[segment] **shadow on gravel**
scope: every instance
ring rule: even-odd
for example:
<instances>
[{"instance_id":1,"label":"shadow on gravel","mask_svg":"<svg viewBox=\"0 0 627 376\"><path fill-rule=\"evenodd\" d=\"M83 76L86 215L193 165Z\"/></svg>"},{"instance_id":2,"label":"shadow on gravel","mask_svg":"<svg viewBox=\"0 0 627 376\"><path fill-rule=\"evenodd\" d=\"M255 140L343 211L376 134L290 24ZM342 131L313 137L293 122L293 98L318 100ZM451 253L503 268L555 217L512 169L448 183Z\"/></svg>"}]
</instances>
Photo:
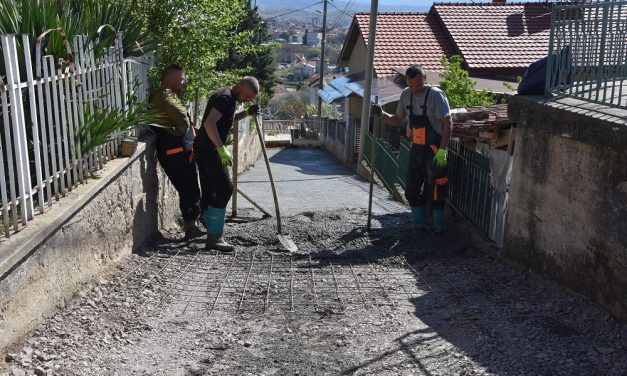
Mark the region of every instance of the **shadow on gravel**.
<instances>
[{"instance_id":1,"label":"shadow on gravel","mask_svg":"<svg viewBox=\"0 0 627 376\"><path fill-rule=\"evenodd\" d=\"M343 249L341 245L322 251L318 255L340 255L349 259L354 263L360 262L384 265L405 259L414 273L417 292L412 300L415 316L430 328L422 333L410 332L396 339L398 346L344 372L350 374L377 369L376 364L389 365L385 358L399 351L405 352L423 374L440 373L445 368L448 374L466 375L488 373L503 375L535 374L548 375L624 375L627 358L627 328L619 323L600 307L586 301L563 288L534 274L509 266L480 254L470 248L465 235L453 225L444 235L433 237L424 235L416 236L408 228L412 222L403 214L375 216L381 227L367 233L362 228L356 228L339 237L339 243L350 243L363 236L370 241L363 248ZM481 365L484 369L474 369L472 364ZM442 344L452 344L449 348Z\"/></svg>"},{"instance_id":2,"label":"shadow on gravel","mask_svg":"<svg viewBox=\"0 0 627 376\"><path fill-rule=\"evenodd\" d=\"M417 367L421 375L429 376L435 374L430 371L431 368L423 358L417 355L414 349L427 345L431 342L439 338L439 334L430 329L421 329L406 334L395 339L396 346L360 364L345 370L341 375L351 375L363 369L373 367L382 371L393 371L389 364L395 364L394 359L400 351L404 353ZM380 363L388 365L384 367L375 367ZM442 372L436 372L437 375Z\"/></svg>"},{"instance_id":3,"label":"shadow on gravel","mask_svg":"<svg viewBox=\"0 0 627 376\"><path fill-rule=\"evenodd\" d=\"M243 223L229 223L225 232L227 240L237 245L239 257L226 255L220 257L239 259L243 270L252 270L252 260L267 267L269 254L282 261L285 270L295 270L299 276L307 276L312 268L318 278L327 278L327 286L332 287L335 279L330 273L334 270L345 278L341 286L349 290L348 280L356 279L379 285L370 286L373 295L364 297L373 305L356 308L377 311L388 309L395 321L408 313L418 320L411 329L399 331L392 345L369 353L353 363L347 363L340 374L403 374L395 369L411 363L419 374L445 374L466 375L487 374L512 375L622 375L627 367L627 328L618 323L602 309L535 275L504 264L478 253L469 247L465 234L453 224L448 224L447 232L441 236L414 235L411 229L411 218L408 212L374 215L372 232L365 232L365 209L347 209L323 212L304 212L296 216L284 218L284 227L299 247L299 253L278 252L280 245L276 237L276 220L269 218ZM317 306L330 317L343 312L348 304L354 309L361 304L356 290L335 302L336 289L328 288L330 303ZM191 243L165 239L150 250L166 255L200 250L204 237ZM258 267L258 281L249 287L249 293L264 294L269 285L264 278L269 271ZM290 280L289 273L281 275L277 268L275 283L280 285ZM287 289L273 291L275 301L289 294ZM391 300L386 294L399 289L406 290ZM300 302L311 302L311 297L302 296ZM351 275L352 266L363 274ZM388 306L376 306L388 302Z\"/></svg>"},{"instance_id":4,"label":"shadow on gravel","mask_svg":"<svg viewBox=\"0 0 627 376\"><path fill-rule=\"evenodd\" d=\"M402 350L422 374L441 374L444 368L447 374L465 375L491 373L506 375L540 374L545 375L622 375L627 363L627 328L616 321L603 309L536 275L496 261L471 249L466 236L456 225L450 223L445 234L437 236L414 235L411 229L411 220L408 213L396 213L373 216L373 231L365 232L363 212L353 211L348 213L327 213L322 217L315 213L303 213L312 223L303 230L293 223L294 237L304 253L293 258L315 256L318 268L322 269L343 260L353 265L368 264L378 267L384 274L387 266L398 268L404 264L413 271L415 288L411 301L415 316L430 329L420 332L410 332L397 338L398 348L384 351L363 364L347 369L344 373L390 372L387 356ZM302 245L316 244L312 250ZM379 361L382 368L375 367Z\"/></svg>"}]
</instances>

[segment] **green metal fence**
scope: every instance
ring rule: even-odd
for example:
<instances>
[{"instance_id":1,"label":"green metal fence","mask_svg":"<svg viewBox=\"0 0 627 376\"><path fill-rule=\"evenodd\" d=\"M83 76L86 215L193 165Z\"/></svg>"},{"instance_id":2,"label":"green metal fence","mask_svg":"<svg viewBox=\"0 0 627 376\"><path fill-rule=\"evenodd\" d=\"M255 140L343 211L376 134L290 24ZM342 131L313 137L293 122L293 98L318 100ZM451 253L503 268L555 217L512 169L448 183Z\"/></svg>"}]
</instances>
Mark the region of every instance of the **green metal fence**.
<instances>
[{"instance_id":1,"label":"green metal fence","mask_svg":"<svg viewBox=\"0 0 627 376\"><path fill-rule=\"evenodd\" d=\"M398 151L395 150L383 140L377 137L376 143L375 166L374 170L380 179L381 179L388 190L392 191L397 183L399 182ZM371 165L372 134L367 130L364 148L364 158L369 165Z\"/></svg>"},{"instance_id":2,"label":"green metal fence","mask_svg":"<svg viewBox=\"0 0 627 376\"><path fill-rule=\"evenodd\" d=\"M449 193L448 200L450 205L456 213L480 229L484 234L488 234L490 224L493 190L491 186L490 171L490 163L487 157L467 148L458 140L450 140L448 147L449 181Z\"/></svg>"},{"instance_id":3,"label":"green metal fence","mask_svg":"<svg viewBox=\"0 0 627 376\"><path fill-rule=\"evenodd\" d=\"M457 140L450 140L448 147L449 179L449 192L448 201L455 213L475 226L485 234L488 235L491 215L492 192L490 176L490 164L488 158L465 147ZM377 138L376 145L375 166L374 171L391 192L397 183L404 189L407 185L405 180L409 156L410 143L406 140L402 139L398 150L394 149L384 140ZM370 166L372 138L372 134L367 130L363 150L364 159Z\"/></svg>"},{"instance_id":4,"label":"green metal fence","mask_svg":"<svg viewBox=\"0 0 627 376\"><path fill-rule=\"evenodd\" d=\"M627 1L616 1L610 0L581 4L554 4L552 10L548 60L545 90L547 94L552 93L570 96L615 107L627 108L627 95L623 95L627 90Z\"/></svg>"}]
</instances>

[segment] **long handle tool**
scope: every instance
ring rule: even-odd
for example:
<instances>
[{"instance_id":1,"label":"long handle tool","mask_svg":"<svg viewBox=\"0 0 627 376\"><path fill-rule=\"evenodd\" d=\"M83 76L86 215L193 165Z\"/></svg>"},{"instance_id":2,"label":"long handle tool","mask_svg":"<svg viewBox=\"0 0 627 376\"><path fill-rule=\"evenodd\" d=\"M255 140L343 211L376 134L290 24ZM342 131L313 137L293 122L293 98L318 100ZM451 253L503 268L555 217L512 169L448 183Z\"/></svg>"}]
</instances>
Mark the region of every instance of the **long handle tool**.
<instances>
[{"instance_id":1,"label":"long handle tool","mask_svg":"<svg viewBox=\"0 0 627 376\"><path fill-rule=\"evenodd\" d=\"M261 146L271 185L275 207L277 222L278 239L286 250L290 252L297 252L298 248L294 242L289 236L282 234L281 219L276 190L270 165L265 145L263 138L262 131L260 127L257 119L257 115L253 115L253 119L259 138Z\"/></svg>"}]
</instances>

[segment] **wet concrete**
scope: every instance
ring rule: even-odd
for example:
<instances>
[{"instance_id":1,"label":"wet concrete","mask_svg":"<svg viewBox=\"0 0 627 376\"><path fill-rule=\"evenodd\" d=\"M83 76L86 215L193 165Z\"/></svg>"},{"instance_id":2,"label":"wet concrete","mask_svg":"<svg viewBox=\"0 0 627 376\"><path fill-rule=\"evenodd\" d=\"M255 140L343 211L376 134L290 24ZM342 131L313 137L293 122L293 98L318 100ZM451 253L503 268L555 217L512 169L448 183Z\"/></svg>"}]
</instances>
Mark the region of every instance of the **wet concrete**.
<instances>
[{"instance_id":1,"label":"wet concrete","mask_svg":"<svg viewBox=\"0 0 627 376\"><path fill-rule=\"evenodd\" d=\"M303 148L282 148L278 149L267 149L271 167L276 186L281 216L292 216L304 212L332 210L337 208L364 209L368 207L369 183L355 175L353 167L342 164L329 153L321 149ZM262 157L250 170L238 177L238 188L269 212L274 214L274 206L268 173ZM380 214L408 210L401 204L394 201L389 193L375 185L373 197L373 213ZM240 195L238 199L238 209L250 209L254 207ZM232 209L229 203L228 210Z\"/></svg>"}]
</instances>

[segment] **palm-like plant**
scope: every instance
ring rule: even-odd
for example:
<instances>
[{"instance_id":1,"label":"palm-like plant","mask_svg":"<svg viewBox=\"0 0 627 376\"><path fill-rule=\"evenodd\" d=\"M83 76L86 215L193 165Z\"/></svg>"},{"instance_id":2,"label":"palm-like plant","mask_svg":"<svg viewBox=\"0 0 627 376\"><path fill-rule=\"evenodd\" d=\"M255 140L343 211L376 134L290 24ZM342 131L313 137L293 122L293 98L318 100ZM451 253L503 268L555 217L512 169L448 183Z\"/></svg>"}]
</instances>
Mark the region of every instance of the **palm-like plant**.
<instances>
[{"instance_id":1,"label":"palm-like plant","mask_svg":"<svg viewBox=\"0 0 627 376\"><path fill-rule=\"evenodd\" d=\"M78 35L86 35L90 40L95 41L98 28L105 24L111 25L114 29L123 33L123 47L125 56L136 56L152 52L157 48L153 38L143 27L143 20L137 17L133 17L127 6L125 1L119 0L100 1L96 0L0 0L0 34L28 34L32 42L31 49L35 48L35 39L48 29L62 28L69 41ZM66 58L67 54L61 35L57 33L51 33L42 42L42 55L51 55L57 58ZM106 46L113 44L114 34L109 32L101 35L98 45L94 47L95 53L100 54ZM4 63L0 55L0 75L4 75ZM22 51L21 39L17 39L18 49ZM34 49L30 55L35 58Z\"/></svg>"},{"instance_id":2,"label":"palm-like plant","mask_svg":"<svg viewBox=\"0 0 627 376\"><path fill-rule=\"evenodd\" d=\"M132 106L127 112L117 109L112 110L95 107L92 112L88 107L85 110L84 121L78 128L75 134L75 142L78 149L84 153L94 147L108 142L114 134L131 130L138 125L153 123L157 121L158 115L145 103L140 103Z\"/></svg>"}]
</instances>

